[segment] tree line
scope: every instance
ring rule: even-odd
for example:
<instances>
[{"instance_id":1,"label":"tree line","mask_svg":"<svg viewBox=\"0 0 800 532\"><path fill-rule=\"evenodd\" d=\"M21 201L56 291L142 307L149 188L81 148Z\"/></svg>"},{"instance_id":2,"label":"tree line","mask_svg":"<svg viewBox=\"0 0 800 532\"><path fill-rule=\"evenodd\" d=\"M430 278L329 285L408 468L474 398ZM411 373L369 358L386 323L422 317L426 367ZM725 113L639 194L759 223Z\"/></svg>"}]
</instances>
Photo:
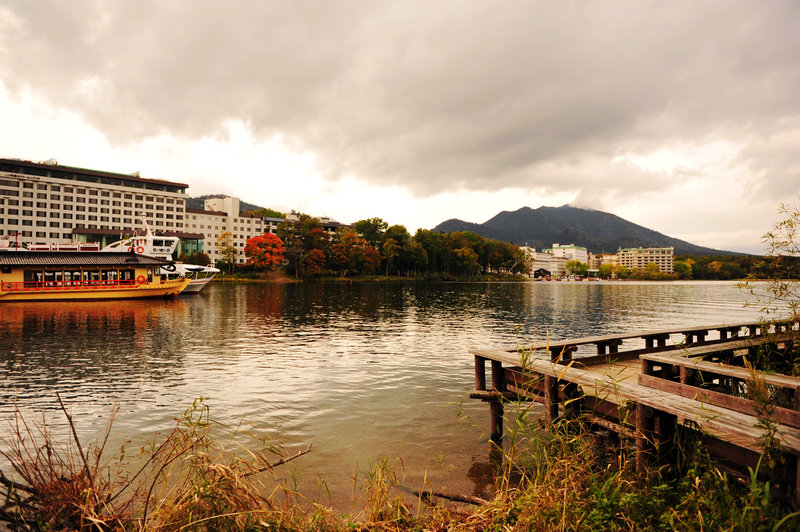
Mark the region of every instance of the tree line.
<instances>
[{"instance_id":1,"label":"tree line","mask_svg":"<svg viewBox=\"0 0 800 532\"><path fill-rule=\"evenodd\" d=\"M279 225L275 234L280 241L282 259L288 273L305 278L334 275L344 278L355 275L377 275L415 277L471 277L490 274L521 275L530 273L531 264L523 250L513 244L485 238L468 231L441 233L420 228L413 236L403 225L391 225L379 218L361 220L348 227L340 227L334 232L326 231L318 219L301 213L294 219L286 220ZM277 243L266 234L249 239L245 249L249 265L244 268L266 269L275 264L274 253L278 250Z\"/></svg>"}]
</instances>

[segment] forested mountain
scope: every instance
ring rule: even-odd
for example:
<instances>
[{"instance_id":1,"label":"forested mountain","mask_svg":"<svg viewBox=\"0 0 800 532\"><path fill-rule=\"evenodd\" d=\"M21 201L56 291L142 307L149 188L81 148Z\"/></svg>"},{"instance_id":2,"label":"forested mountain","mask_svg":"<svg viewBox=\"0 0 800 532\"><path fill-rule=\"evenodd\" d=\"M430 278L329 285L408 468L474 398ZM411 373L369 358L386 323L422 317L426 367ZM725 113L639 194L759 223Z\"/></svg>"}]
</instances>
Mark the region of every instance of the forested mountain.
<instances>
[{"instance_id":1,"label":"forested mountain","mask_svg":"<svg viewBox=\"0 0 800 532\"><path fill-rule=\"evenodd\" d=\"M640 226L609 213L564 205L560 207L542 207L535 209L525 207L513 212L503 211L481 225L451 218L433 229L440 232L470 231L485 237L528 246L538 249L551 247L553 243L572 244L585 247L593 253L615 253L619 248L642 247L673 247L675 255L717 255L722 254L737 255L741 253L717 250L692 244Z\"/></svg>"}]
</instances>

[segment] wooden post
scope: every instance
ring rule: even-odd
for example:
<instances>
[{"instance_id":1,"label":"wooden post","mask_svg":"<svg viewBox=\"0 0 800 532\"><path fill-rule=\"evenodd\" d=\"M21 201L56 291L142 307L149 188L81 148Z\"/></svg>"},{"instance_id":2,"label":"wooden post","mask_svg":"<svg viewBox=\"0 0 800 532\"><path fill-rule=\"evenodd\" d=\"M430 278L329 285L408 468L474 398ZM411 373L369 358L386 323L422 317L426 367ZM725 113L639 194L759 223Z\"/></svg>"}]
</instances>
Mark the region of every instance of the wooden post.
<instances>
[{"instance_id":1,"label":"wooden post","mask_svg":"<svg viewBox=\"0 0 800 532\"><path fill-rule=\"evenodd\" d=\"M675 440L675 436L677 424L677 416L661 412L657 415L657 421L658 425L657 430L658 435L656 448L658 455L664 459L667 464L675 464L675 455L676 449Z\"/></svg>"},{"instance_id":2,"label":"wooden post","mask_svg":"<svg viewBox=\"0 0 800 532\"><path fill-rule=\"evenodd\" d=\"M637 404L635 408L636 446L636 469L638 473L645 473L649 459L650 445L652 438L652 422L650 409L643 405Z\"/></svg>"},{"instance_id":3,"label":"wooden post","mask_svg":"<svg viewBox=\"0 0 800 532\"><path fill-rule=\"evenodd\" d=\"M503 429L504 407L502 400L502 396L494 398L490 402L490 416L491 420L490 441L491 450L502 450L503 446ZM505 392L505 380L503 367L501 362L492 360L492 390L499 393Z\"/></svg>"},{"instance_id":4,"label":"wooden post","mask_svg":"<svg viewBox=\"0 0 800 532\"><path fill-rule=\"evenodd\" d=\"M548 427L552 425L557 420L558 416L559 397L558 390L558 379L548 375L544 375L545 415L545 421Z\"/></svg>"},{"instance_id":5,"label":"wooden post","mask_svg":"<svg viewBox=\"0 0 800 532\"><path fill-rule=\"evenodd\" d=\"M583 409L583 402L580 393L580 389L578 385L574 383L567 383L564 387L564 406L565 418L573 420L578 419Z\"/></svg>"},{"instance_id":6,"label":"wooden post","mask_svg":"<svg viewBox=\"0 0 800 532\"><path fill-rule=\"evenodd\" d=\"M476 355L475 356L475 390L486 390L486 370L485 366L486 358Z\"/></svg>"}]
</instances>

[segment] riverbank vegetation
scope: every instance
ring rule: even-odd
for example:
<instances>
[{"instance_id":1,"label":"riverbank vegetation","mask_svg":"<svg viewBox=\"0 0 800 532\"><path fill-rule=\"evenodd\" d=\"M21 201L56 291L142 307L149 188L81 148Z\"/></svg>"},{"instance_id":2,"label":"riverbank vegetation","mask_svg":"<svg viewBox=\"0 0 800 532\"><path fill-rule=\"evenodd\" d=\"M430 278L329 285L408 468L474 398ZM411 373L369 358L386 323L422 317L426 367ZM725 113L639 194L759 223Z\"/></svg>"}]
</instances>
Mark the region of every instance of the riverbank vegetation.
<instances>
[{"instance_id":1,"label":"riverbank vegetation","mask_svg":"<svg viewBox=\"0 0 800 532\"><path fill-rule=\"evenodd\" d=\"M636 474L631 442L591 430L579 420L562 420L547 436L540 431L535 411L523 407L509 416L508 445L496 462L494 495L487 500L466 494L441 494L432 486L406 486L401 470L387 460L377 460L371 469L354 474L353 500L347 511L336 510L300 492L289 476L277 473L283 465L312 451L310 447L290 454L268 437L250 438L250 445L233 445L245 433L237 428L223 440L203 401L195 401L162 440L155 439L136 452L108 447L111 424L101 441L87 444L77 438L76 423L62 404L72 432L68 441L56 441L44 422L32 422L17 415L2 443L2 456L13 465L13 475L0 477L5 493L0 519L14 530L265 530L330 531L375 530L394 531L427 530L471 531L500 530L794 530L800 525L794 504L782 487L762 478L760 466L743 478L732 477L710 461L699 440L683 435L677 460L653 464L646 474Z\"/></svg>"}]
</instances>

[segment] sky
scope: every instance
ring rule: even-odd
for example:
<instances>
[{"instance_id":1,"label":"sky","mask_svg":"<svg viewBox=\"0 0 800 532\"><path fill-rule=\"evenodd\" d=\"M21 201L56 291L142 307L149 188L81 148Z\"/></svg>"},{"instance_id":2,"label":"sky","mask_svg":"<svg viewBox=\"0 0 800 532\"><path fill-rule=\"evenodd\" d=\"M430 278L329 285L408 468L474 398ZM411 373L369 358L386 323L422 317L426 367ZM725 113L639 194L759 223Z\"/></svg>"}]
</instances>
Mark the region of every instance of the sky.
<instances>
[{"instance_id":1,"label":"sky","mask_svg":"<svg viewBox=\"0 0 800 532\"><path fill-rule=\"evenodd\" d=\"M717 249L763 254L761 236L777 222L780 202L800 204L800 3L794 1L648 1L384 0L290 1L132 0L0 1L0 157L42 161L53 158L60 164L188 183L190 196L221 193L280 211L297 211L350 223L375 216L413 231L453 218L480 223L503 211L569 204L608 212L664 234Z\"/></svg>"}]
</instances>

